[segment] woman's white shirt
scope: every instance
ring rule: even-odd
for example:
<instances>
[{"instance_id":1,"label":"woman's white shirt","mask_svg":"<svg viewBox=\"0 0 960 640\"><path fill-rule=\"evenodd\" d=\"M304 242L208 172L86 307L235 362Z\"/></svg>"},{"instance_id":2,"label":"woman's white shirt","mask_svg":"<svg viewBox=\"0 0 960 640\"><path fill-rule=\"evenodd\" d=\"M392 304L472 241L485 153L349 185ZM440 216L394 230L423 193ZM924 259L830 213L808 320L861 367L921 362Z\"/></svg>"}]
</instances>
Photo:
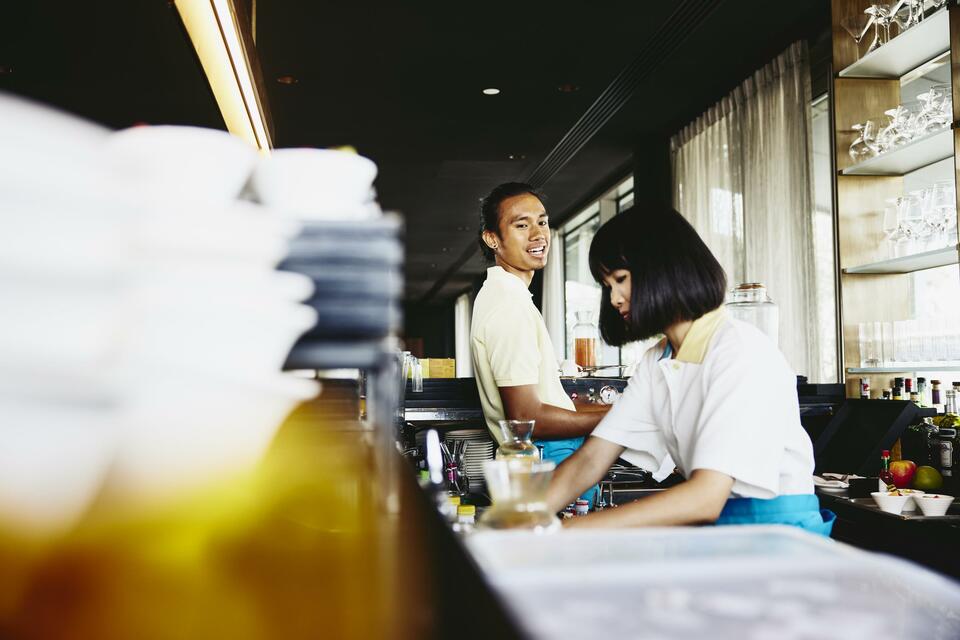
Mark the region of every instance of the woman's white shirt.
<instances>
[{"instance_id":1,"label":"woman's white shirt","mask_svg":"<svg viewBox=\"0 0 960 640\"><path fill-rule=\"evenodd\" d=\"M635 465L652 471L661 480L675 465L685 478L698 469L716 470L733 478L732 496L769 499L781 495L813 493L812 475L814 464L812 445L800 422L795 375L775 344L753 325L729 317L722 308L702 316L693 323L675 359L662 359L666 340L648 350L636 368L622 396L591 434L627 448L622 457Z\"/></svg>"}]
</instances>

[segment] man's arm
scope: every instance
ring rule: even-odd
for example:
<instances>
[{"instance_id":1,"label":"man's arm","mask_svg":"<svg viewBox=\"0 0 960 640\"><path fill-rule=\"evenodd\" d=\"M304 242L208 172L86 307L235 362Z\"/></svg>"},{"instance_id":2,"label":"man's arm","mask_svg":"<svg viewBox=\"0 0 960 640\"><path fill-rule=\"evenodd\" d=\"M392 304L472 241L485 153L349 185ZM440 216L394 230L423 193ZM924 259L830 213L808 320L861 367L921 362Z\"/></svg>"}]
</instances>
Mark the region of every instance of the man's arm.
<instances>
[{"instance_id":1,"label":"man's arm","mask_svg":"<svg viewBox=\"0 0 960 640\"><path fill-rule=\"evenodd\" d=\"M699 469L693 472L687 481L649 497L612 509L608 509L586 516L566 521L565 526L615 528L649 526L669 526L713 523L717 520L730 494L734 481L730 476L713 470Z\"/></svg>"},{"instance_id":2,"label":"man's arm","mask_svg":"<svg viewBox=\"0 0 960 640\"><path fill-rule=\"evenodd\" d=\"M538 439L559 439L577 437L587 435L592 431L609 409L609 405L594 405L599 408L588 411L573 411L540 402L537 385L519 385L521 386L498 387L506 419L527 420L535 420L534 437Z\"/></svg>"}]
</instances>

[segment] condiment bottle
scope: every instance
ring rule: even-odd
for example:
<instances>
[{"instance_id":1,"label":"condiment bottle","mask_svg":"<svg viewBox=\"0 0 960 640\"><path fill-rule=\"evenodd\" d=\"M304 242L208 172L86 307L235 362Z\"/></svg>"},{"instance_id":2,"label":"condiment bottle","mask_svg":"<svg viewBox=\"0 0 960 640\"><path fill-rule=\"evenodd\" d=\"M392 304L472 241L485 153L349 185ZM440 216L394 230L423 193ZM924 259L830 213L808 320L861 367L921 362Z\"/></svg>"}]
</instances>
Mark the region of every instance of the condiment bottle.
<instances>
[{"instance_id":1,"label":"condiment bottle","mask_svg":"<svg viewBox=\"0 0 960 640\"><path fill-rule=\"evenodd\" d=\"M893 475L889 468L890 460L890 450L883 450L881 456L881 469L879 473L879 478L886 486L887 490L892 490L896 488L893 479Z\"/></svg>"},{"instance_id":2,"label":"condiment bottle","mask_svg":"<svg viewBox=\"0 0 960 640\"><path fill-rule=\"evenodd\" d=\"M932 389L931 390L931 400L930 404L934 406L942 405L940 388L941 380L931 380Z\"/></svg>"},{"instance_id":3,"label":"condiment bottle","mask_svg":"<svg viewBox=\"0 0 960 640\"><path fill-rule=\"evenodd\" d=\"M453 526L453 531L460 533L468 533L472 531L475 525L476 506L472 505L459 505L457 509L457 519Z\"/></svg>"},{"instance_id":4,"label":"condiment bottle","mask_svg":"<svg viewBox=\"0 0 960 640\"><path fill-rule=\"evenodd\" d=\"M867 378L860 378L860 399L870 399L870 389L869 382Z\"/></svg>"}]
</instances>

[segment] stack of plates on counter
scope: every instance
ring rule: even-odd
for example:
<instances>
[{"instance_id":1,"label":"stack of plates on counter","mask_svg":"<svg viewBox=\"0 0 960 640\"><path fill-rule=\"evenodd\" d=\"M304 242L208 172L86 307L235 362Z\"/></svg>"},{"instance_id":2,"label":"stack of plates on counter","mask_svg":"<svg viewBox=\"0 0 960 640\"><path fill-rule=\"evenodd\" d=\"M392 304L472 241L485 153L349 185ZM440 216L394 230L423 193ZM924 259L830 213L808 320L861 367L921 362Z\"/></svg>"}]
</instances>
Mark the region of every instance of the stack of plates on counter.
<instances>
[{"instance_id":1,"label":"stack of plates on counter","mask_svg":"<svg viewBox=\"0 0 960 640\"><path fill-rule=\"evenodd\" d=\"M485 482L483 474L483 465L485 461L493 459L497 446L486 429L463 429L448 431L445 438L448 442L459 441L467 441L464 457L464 471L469 479L472 491L482 490L485 486Z\"/></svg>"},{"instance_id":2,"label":"stack of plates on counter","mask_svg":"<svg viewBox=\"0 0 960 640\"><path fill-rule=\"evenodd\" d=\"M288 254L303 225L239 198L258 161L257 151L227 132L193 127L147 126L115 132L30 102L0 93L0 381L0 531L12 528L49 533L68 529L83 516L96 497L143 506L254 468L290 410L318 392L317 383L280 372L293 344L317 323L318 313L304 302L314 297L315 285L309 276L275 270Z\"/></svg>"}]
</instances>

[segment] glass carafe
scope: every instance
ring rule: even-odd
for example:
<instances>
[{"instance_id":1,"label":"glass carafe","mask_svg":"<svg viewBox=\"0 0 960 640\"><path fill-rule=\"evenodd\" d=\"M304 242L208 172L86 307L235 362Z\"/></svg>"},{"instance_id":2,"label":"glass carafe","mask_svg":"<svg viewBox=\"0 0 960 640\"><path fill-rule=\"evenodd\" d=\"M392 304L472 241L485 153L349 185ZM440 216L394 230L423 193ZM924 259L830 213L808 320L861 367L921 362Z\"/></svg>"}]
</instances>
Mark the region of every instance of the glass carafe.
<instances>
[{"instance_id":1,"label":"glass carafe","mask_svg":"<svg viewBox=\"0 0 960 640\"><path fill-rule=\"evenodd\" d=\"M501 458L539 458L539 451L532 441L532 435L535 424L535 420L500 420L499 424L502 436L499 450Z\"/></svg>"},{"instance_id":2,"label":"glass carafe","mask_svg":"<svg viewBox=\"0 0 960 640\"><path fill-rule=\"evenodd\" d=\"M777 305L768 297L766 287L761 283L744 283L739 285L732 291L732 298L725 306L733 317L754 325L770 337L775 344L779 345L779 313Z\"/></svg>"},{"instance_id":3,"label":"glass carafe","mask_svg":"<svg viewBox=\"0 0 960 640\"><path fill-rule=\"evenodd\" d=\"M599 332L592 319L594 315L589 311L576 311L577 322L573 328L575 360L580 367L596 367L599 338Z\"/></svg>"},{"instance_id":4,"label":"glass carafe","mask_svg":"<svg viewBox=\"0 0 960 640\"><path fill-rule=\"evenodd\" d=\"M531 458L510 458L488 461L484 464L484 475L493 504L485 513L479 525L484 528L499 529L531 529L537 532L550 532L560 528L560 522L547 506L546 494L556 464L550 461L541 461Z\"/></svg>"}]
</instances>

